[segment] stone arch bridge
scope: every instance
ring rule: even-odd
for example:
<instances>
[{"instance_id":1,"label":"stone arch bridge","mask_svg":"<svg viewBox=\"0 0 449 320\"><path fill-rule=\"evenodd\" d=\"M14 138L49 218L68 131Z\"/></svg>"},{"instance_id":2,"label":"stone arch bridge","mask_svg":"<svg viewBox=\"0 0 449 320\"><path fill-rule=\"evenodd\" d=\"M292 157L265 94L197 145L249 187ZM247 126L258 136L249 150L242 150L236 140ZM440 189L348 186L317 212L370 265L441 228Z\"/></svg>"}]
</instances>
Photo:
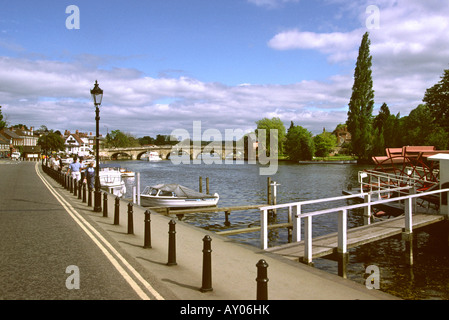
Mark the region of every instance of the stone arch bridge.
<instances>
[{"instance_id":1,"label":"stone arch bridge","mask_svg":"<svg viewBox=\"0 0 449 320\"><path fill-rule=\"evenodd\" d=\"M223 160L228 159L238 159L238 160L246 158L245 149L243 146L225 145L221 143L211 143L205 146L194 145L186 146L179 145L171 146L173 145L159 146L149 146L122 148L106 148L100 150L100 158L105 159L110 159L125 158L131 160L139 160L146 152L157 152L162 160L169 160L172 155L180 156L181 155L190 157L190 160L200 159L202 155L214 154Z\"/></svg>"}]
</instances>

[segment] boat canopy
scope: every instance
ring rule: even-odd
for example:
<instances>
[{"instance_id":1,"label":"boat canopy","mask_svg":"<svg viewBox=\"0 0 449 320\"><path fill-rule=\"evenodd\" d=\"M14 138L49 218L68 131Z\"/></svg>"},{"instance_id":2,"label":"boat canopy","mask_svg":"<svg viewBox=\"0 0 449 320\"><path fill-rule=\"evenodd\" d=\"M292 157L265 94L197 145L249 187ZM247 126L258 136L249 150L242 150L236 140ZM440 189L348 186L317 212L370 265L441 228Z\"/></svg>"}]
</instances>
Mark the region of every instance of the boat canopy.
<instances>
[{"instance_id":1,"label":"boat canopy","mask_svg":"<svg viewBox=\"0 0 449 320\"><path fill-rule=\"evenodd\" d=\"M165 191L163 193L172 193L174 197L185 198L189 199L208 198L213 198L217 197L213 195L209 195L202 193L198 192L178 184L160 184L150 187L146 187L142 193L148 195L155 195L150 191L155 190ZM161 193L158 194L161 196Z\"/></svg>"}]
</instances>

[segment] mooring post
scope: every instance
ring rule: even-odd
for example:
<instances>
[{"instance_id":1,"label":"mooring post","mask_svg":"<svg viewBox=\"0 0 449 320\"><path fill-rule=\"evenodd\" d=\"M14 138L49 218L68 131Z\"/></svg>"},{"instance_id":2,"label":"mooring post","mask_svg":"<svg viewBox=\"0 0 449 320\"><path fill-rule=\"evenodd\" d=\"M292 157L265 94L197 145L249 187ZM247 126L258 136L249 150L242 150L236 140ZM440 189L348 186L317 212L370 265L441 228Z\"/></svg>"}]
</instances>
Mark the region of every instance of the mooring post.
<instances>
[{"instance_id":1,"label":"mooring post","mask_svg":"<svg viewBox=\"0 0 449 320\"><path fill-rule=\"evenodd\" d=\"M209 185L209 177L206 177L206 194L210 195L208 194L210 194Z\"/></svg>"},{"instance_id":2,"label":"mooring post","mask_svg":"<svg viewBox=\"0 0 449 320\"><path fill-rule=\"evenodd\" d=\"M268 300L268 282L269 280L267 276L267 271L268 265L266 261L262 259L256 264L257 270L257 279L256 277L257 285L257 290L256 299L259 300Z\"/></svg>"},{"instance_id":3,"label":"mooring post","mask_svg":"<svg viewBox=\"0 0 449 320\"><path fill-rule=\"evenodd\" d=\"M169 236L168 255L168 260L167 264L168 266L172 266L177 265L176 260L176 239L175 237L176 233L175 229L176 223L173 219L169 222Z\"/></svg>"},{"instance_id":4,"label":"mooring post","mask_svg":"<svg viewBox=\"0 0 449 320\"><path fill-rule=\"evenodd\" d=\"M105 191L103 198L103 217L108 217L108 203L107 194Z\"/></svg>"},{"instance_id":5,"label":"mooring post","mask_svg":"<svg viewBox=\"0 0 449 320\"><path fill-rule=\"evenodd\" d=\"M115 198L115 202L114 219L114 225L119 225L119 217L120 203L120 199L118 196Z\"/></svg>"},{"instance_id":6,"label":"mooring post","mask_svg":"<svg viewBox=\"0 0 449 320\"><path fill-rule=\"evenodd\" d=\"M146 210L144 216L145 214L144 225L144 244L143 248L152 248L151 243L151 214L150 210Z\"/></svg>"},{"instance_id":7,"label":"mooring post","mask_svg":"<svg viewBox=\"0 0 449 320\"><path fill-rule=\"evenodd\" d=\"M128 234L133 234L133 204L130 202L128 205Z\"/></svg>"},{"instance_id":8,"label":"mooring post","mask_svg":"<svg viewBox=\"0 0 449 320\"><path fill-rule=\"evenodd\" d=\"M273 204L271 202L271 177L268 177L267 180L267 204L269 205Z\"/></svg>"},{"instance_id":9,"label":"mooring post","mask_svg":"<svg viewBox=\"0 0 449 320\"><path fill-rule=\"evenodd\" d=\"M199 180L199 192L202 193L202 189L203 185L202 181L202 177L200 175Z\"/></svg>"},{"instance_id":10,"label":"mooring post","mask_svg":"<svg viewBox=\"0 0 449 320\"><path fill-rule=\"evenodd\" d=\"M229 220L230 211L225 211L225 226L230 226L231 224Z\"/></svg>"},{"instance_id":11,"label":"mooring post","mask_svg":"<svg viewBox=\"0 0 449 320\"><path fill-rule=\"evenodd\" d=\"M208 235L206 235L203 239L203 265L202 282L202 286L200 290L202 292L206 292L211 291L213 290L212 285L212 273L211 254L212 250L211 249L211 244L212 238Z\"/></svg>"}]
</instances>

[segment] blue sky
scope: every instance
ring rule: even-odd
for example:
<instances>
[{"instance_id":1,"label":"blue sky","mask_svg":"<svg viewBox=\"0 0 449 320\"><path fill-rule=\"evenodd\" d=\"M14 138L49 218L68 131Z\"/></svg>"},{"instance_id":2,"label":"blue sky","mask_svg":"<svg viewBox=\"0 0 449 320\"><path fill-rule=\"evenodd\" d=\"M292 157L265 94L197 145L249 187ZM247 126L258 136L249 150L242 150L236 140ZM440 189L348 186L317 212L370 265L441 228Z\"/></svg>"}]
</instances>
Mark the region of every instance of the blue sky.
<instances>
[{"instance_id":1,"label":"blue sky","mask_svg":"<svg viewBox=\"0 0 449 320\"><path fill-rule=\"evenodd\" d=\"M193 121L202 121L203 128L253 130L256 121L266 117L280 117L288 128L291 120L317 134L324 128L331 132L337 124L345 122L357 52L363 32L370 31L376 105L387 103L393 113L407 114L421 102L426 89L437 82L448 64L448 3L442 0L419 1L415 0L346 1L338 0L206 0L58 1L1 0L0 9L0 106L10 125L20 123L36 127L44 125L51 129L93 131L94 123L89 91L97 79L105 93L102 109L102 131L118 129L136 136L166 134L175 129L191 130ZM70 31L66 27L68 5L76 5L80 11L80 29ZM370 4L379 8L380 22L376 29L367 29L366 21L371 15L365 11Z\"/></svg>"}]
</instances>

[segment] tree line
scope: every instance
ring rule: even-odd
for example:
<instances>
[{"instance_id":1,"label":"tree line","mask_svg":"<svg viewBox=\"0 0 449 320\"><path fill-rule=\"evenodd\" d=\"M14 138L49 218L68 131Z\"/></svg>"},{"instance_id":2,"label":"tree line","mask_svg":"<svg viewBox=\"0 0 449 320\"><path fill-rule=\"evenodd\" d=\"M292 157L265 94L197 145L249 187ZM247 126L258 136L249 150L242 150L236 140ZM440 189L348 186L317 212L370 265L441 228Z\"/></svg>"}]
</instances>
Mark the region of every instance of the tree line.
<instances>
[{"instance_id":1,"label":"tree line","mask_svg":"<svg viewBox=\"0 0 449 320\"><path fill-rule=\"evenodd\" d=\"M422 102L406 116L402 117L398 114L392 115L386 102L382 104L377 115L373 117L374 101L374 96L372 73L372 57L370 53L370 47L369 32L363 35L354 73L354 82L348 110L346 123L338 126L346 125L351 137L351 142L345 146L344 150L355 156L362 162L370 160L372 156L385 154L385 147L401 147L405 145L431 145L440 150L449 149L449 69L444 71L439 82L426 90ZM269 119L265 118L257 122L256 137L259 129L278 129L278 149L280 155L284 155L291 160L310 160L315 156L321 157L326 156L336 148L338 138L330 132L323 131L320 135L313 136L311 132L304 128L291 122L287 131L283 122L278 118ZM119 130L112 130L103 141L105 147L129 147L143 145L172 145L179 142L167 135L158 135L154 138L147 136L136 138ZM49 130L38 140L43 149L56 151L63 150L64 144L59 131ZM6 126L0 107L0 129ZM268 139L260 142L265 149L270 150Z\"/></svg>"},{"instance_id":2,"label":"tree line","mask_svg":"<svg viewBox=\"0 0 449 320\"><path fill-rule=\"evenodd\" d=\"M382 104L377 115L373 117L374 101L374 95L372 75L372 57L370 53L370 44L369 35L367 31L362 39L354 73L354 82L348 110L346 123L338 125L336 130L341 126L347 126L348 131L351 135L351 141L343 146L345 151L355 157L361 162L371 161L371 156L385 155L385 149L389 147L401 147L407 145L429 145L434 146L439 150L449 150L449 70L445 70L440 81L425 92L422 102L406 116L402 117L398 114L391 114L387 103ZM321 157L326 156L335 148L337 141L337 136L329 132L324 132L315 136L308 130L291 122L288 132L279 118L265 119L256 122L258 129L277 129L279 133L279 153L284 155L291 160L310 160L315 156Z\"/></svg>"},{"instance_id":3,"label":"tree line","mask_svg":"<svg viewBox=\"0 0 449 320\"><path fill-rule=\"evenodd\" d=\"M372 156L385 154L385 147L401 147L405 145L431 145L440 150L448 149L449 137L449 70L444 71L441 81L426 90L422 103L412 110L408 116L401 117L399 113L395 115L391 114L387 104L383 103L377 116L372 115L374 103L374 94L371 68L372 64L372 57L370 53L370 46L369 33L365 33L361 44L354 74L354 82L348 113L347 125L352 137L350 148L352 153L356 155L361 161L368 161Z\"/></svg>"}]
</instances>

